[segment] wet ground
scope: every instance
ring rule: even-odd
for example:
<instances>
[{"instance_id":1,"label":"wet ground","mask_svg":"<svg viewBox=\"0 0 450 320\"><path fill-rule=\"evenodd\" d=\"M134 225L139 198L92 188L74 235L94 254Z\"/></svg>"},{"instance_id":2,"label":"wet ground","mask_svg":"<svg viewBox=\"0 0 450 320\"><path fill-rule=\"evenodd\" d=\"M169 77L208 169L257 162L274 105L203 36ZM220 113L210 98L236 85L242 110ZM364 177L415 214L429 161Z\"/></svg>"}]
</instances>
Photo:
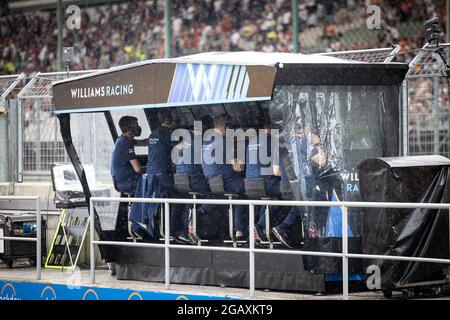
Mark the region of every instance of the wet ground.
<instances>
[{"instance_id":1,"label":"wet ground","mask_svg":"<svg viewBox=\"0 0 450 320\"><path fill-rule=\"evenodd\" d=\"M148 291L168 292L184 294L195 294L233 297L243 299L249 299L249 290L242 288L229 288L225 287L192 285L172 284L170 290L166 290L164 283L159 283L139 281L119 280L112 276L106 266L96 269L96 287L115 288ZM79 270L72 272L51 269L42 269L42 276L40 281L35 280L35 268L30 267L27 262L17 262L12 269L8 269L5 264L0 263L0 280L23 281L30 281L43 283L66 284L72 286L93 286L90 282L90 274L89 270ZM254 299L273 300L341 300L343 296L339 293L330 293L321 295L302 292L281 292L262 290L256 290ZM361 291L361 289L354 289L350 291L349 299L354 300L381 300L385 299L381 291ZM400 300L404 299L401 292L394 292L391 299L396 300ZM448 295L432 299L441 299L450 300ZM431 296L422 296L415 299L431 299Z\"/></svg>"}]
</instances>

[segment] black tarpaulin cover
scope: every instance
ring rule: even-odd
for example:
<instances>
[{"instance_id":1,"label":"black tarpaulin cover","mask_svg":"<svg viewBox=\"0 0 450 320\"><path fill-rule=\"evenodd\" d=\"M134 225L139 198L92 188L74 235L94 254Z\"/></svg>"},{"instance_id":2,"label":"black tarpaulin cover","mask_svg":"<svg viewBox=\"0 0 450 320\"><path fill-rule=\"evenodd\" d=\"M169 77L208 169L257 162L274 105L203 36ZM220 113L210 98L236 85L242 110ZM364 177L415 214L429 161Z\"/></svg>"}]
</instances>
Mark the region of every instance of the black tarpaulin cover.
<instances>
[{"instance_id":1,"label":"black tarpaulin cover","mask_svg":"<svg viewBox=\"0 0 450 320\"><path fill-rule=\"evenodd\" d=\"M428 209L398 209L368 208L363 210L362 229L363 253L368 254L421 257L449 259L449 229L448 210ZM418 156L412 157L367 159L359 165L361 200L371 202L403 202L426 203L450 203L450 160L441 156ZM385 260L367 260L366 265L379 265L381 273L381 285L383 289L429 280L442 280L444 265L440 264Z\"/></svg>"}]
</instances>

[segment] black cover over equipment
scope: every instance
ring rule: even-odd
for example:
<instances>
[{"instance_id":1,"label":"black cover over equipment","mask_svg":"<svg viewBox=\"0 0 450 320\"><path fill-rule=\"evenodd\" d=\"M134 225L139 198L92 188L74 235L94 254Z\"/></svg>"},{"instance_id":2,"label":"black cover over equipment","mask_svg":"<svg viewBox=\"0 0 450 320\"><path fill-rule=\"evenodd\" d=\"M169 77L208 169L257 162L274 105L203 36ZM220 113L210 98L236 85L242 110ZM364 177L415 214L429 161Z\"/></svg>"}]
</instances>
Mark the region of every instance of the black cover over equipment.
<instances>
[{"instance_id":1,"label":"black cover over equipment","mask_svg":"<svg viewBox=\"0 0 450 320\"><path fill-rule=\"evenodd\" d=\"M418 257L449 259L449 223L448 210L430 209L401 209L367 208L363 210L362 229L363 253L368 254ZM449 203L450 199L450 160L441 156L417 156L413 157L367 159L359 165L360 175L360 193L362 201L379 202ZM441 264L385 260L366 260L367 265L379 265L381 273L381 285L383 289L389 289L394 287L417 282L443 279L442 271L445 266Z\"/></svg>"}]
</instances>

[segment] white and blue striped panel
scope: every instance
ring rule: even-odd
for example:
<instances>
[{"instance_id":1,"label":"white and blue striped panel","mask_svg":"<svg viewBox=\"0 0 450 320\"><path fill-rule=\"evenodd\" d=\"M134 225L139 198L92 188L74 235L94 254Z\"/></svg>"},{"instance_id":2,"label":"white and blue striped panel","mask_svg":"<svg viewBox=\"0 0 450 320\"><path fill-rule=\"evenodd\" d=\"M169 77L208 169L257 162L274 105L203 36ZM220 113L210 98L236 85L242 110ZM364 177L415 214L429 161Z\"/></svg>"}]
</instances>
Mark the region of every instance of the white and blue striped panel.
<instances>
[{"instance_id":1,"label":"white and blue striped panel","mask_svg":"<svg viewBox=\"0 0 450 320\"><path fill-rule=\"evenodd\" d=\"M226 102L246 100L250 81L246 67L241 65L226 65L204 64L177 64L174 74L167 103L186 103L215 102L219 101Z\"/></svg>"}]
</instances>

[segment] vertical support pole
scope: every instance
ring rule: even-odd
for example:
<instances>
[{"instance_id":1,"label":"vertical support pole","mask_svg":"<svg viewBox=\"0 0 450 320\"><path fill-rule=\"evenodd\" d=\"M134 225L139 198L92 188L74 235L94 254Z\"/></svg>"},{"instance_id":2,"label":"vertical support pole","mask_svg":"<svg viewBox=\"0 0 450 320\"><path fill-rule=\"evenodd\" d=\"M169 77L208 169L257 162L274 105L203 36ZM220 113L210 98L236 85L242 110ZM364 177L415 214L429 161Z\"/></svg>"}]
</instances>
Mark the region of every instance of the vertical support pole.
<instances>
[{"instance_id":1,"label":"vertical support pole","mask_svg":"<svg viewBox=\"0 0 450 320\"><path fill-rule=\"evenodd\" d=\"M232 202L232 196L228 196L229 202L230 200L229 208L229 212L228 216L229 220L229 234L233 244L233 247L237 247L236 236L235 237L234 226L234 218Z\"/></svg>"},{"instance_id":2,"label":"vertical support pole","mask_svg":"<svg viewBox=\"0 0 450 320\"><path fill-rule=\"evenodd\" d=\"M446 15L447 19L446 30L446 35L447 43L450 43L450 0L447 0L446 3Z\"/></svg>"},{"instance_id":3,"label":"vertical support pole","mask_svg":"<svg viewBox=\"0 0 450 320\"><path fill-rule=\"evenodd\" d=\"M63 7L62 0L58 0L57 3L57 52L58 70L59 72L64 71L64 67L62 59L63 45L63 13L62 11Z\"/></svg>"},{"instance_id":4,"label":"vertical support pole","mask_svg":"<svg viewBox=\"0 0 450 320\"><path fill-rule=\"evenodd\" d=\"M8 177L9 183L9 193L10 195L14 193L14 185L17 180L17 170L18 156L17 128L18 120L17 122L18 106L18 100L9 100L8 103L9 104L8 109L8 155L9 163L8 167L9 171Z\"/></svg>"},{"instance_id":5,"label":"vertical support pole","mask_svg":"<svg viewBox=\"0 0 450 320\"><path fill-rule=\"evenodd\" d=\"M5 112L1 111L0 114L0 146L2 146L2 152L0 152L0 182L7 182L8 180L10 161L9 159L11 158L9 152L6 152L10 142L8 135L9 130L8 125L9 112ZM3 111L9 110L8 104L7 100L0 96L0 106L7 109Z\"/></svg>"},{"instance_id":6,"label":"vertical support pole","mask_svg":"<svg viewBox=\"0 0 450 320\"><path fill-rule=\"evenodd\" d=\"M292 8L292 32L293 52L295 53L299 53L299 19L298 4L298 0L291 0Z\"/></svg>"},{"instance_id":7,"label":"vertical support pole","mask_svg":"<svg viewBox=\"0 0 450 320\"><path fill-rule=\"evenodd\" d=\"M433 77L433 101L432 110L433 132L433 154L437 155L439 154L440 136L438 119L437 119L439 115L437 111L438 106L439 108L440 101L439 103L440 91L440 78L436 77Z\"/></svg>"},{"instance_id":8,"label":"vertical support pole","mask_svg":"<svg viewBox=\"0 0 450 320\"><path fill-rule=\"evenodd\" d=\"M19 99L17 105L17 182L20 182L19 183L23 182L23 118L22 101L23 100Z\"/></svg>"},{"instance_id":9,"label":"vertical support pole","mask_svg":"<svg viewBox=\"0 0 450 320\"><path fill-rule=\"evenodd\" d=\"M249 207L249 282L250 298L254 297L255 291L255 265L254 238L253 234L254 218L255 213L254 212L254 208L255 208L254 204L250 204Z\"/></svg>"},{"instance_id":10,"label":"vertical support pole","mask_svg":"<svg viewBox=\"0 0 450 320\"><path fill-rule=\"evenodd\" d=\"M201 246L201 240L198 236L197 233L197 208L196 203L193 204L192 213L192 233L194 236L198 246ZM195 201L197 199L196 194L193 194L193 200Z\"/></svg>"},{"instance_id":11,"label":"vertical support pole","mask_svg":"<svg viewBox=\"0 0 450 320\"><path fill-rule=\"evenodd\" d=\"M165 286L166 290L170 290L170 253L169 249L170 239L170 222L169 218L170 214L170 206L168 202L164 203L165 210L164 208L165 220L165 232L164 236L165 246Z\"/></svg>"},{"instance_id":12,"label":"vertical support pole","mask_svg":"<svg viewBox=\"0 0 450 320\"><path fill-rule=\"evenodd\" d=\"M41 276L42 254L42 227L40 202L40 198L38 196L36 200L36 205L37 233L36 238L37 236L36 247L36 280L41 280Z\"/></svg>"},{"instance_id":13,"label":"vertical support pole","mask_svg":"<svg viewBox=\"0 0 450 320\"><path fill-rule=\"evenodd\" d=\"M342 260L342 270L343 292L343 300L348 300L349 289L348 276L348 214L348 210L346 206L342 206L342 242L342 251L343 255Z\"/></svg>"},{"instance_id":14,"label":"vertical support pole","mask_svg":"<svg viewBox=\"0 0 450 320\"><path fill-rule=\"evenodd\" d=\"M270 216L269 207L270 206L266 205L264 213L265 217L265 230L267 239L269 243L269 248L272 249L274 248L273 243L271 235L270 237L271 231Z\"/></svg>"},{"instance_id":15,"label":"vertical support pole","mask_svg":"<svg viewBox=\"0 0 450 320\"><path fill-rule=\"evenodd\" d=\"M35 138L37 141L34 142L35 144L36 170L37 172L41 172L43 171L42 160L42 145L41 128L42 114L41 101L40 99L33 101L33 107L36 113L37 117L36 121L37 125L36 127Z\"/></svg>"},{"instance_id":16,"label":"vertical support pole","mask_svg":"<svg viewBox=\"0 0 450 320\"><path fill-rule=\"evenodd\" d=\"M171 20L171 0L165 0L164 3L164 17L165 37L165 58L171 58L172 56L172 41Z\"/></svg>"},{"instance_id":17,"label":"vertical support pole","mask_svg":"<svg viewBox=\"0 0 450 320\"><path fill-rule=\"evenodd\" d=\"M94 204L92 198L90 198L90 204L89 202L90 210L89 208L90 220L90 275L91 283L94 284L95 282L95 247L94 243L95 235L94 211Z\"/></svg>"},{"instance_id":18,"label":"vertical support pole","mask_svg":"<svg viewBox=\"0 0 450 320\"><path fill-rule=\"evenodd\" d=\"M401 113L402 117L402 121L401 125L402 131L400 136L402 140L402 145L401 143L402 149L402 156L407 156L409 153L409 138L408 123L409 125L408 118L408 81L409 80L405 79L402 84L402 90L401 95L402 105L401 103L402 109Z\"/></svg>"}]
</instances>

